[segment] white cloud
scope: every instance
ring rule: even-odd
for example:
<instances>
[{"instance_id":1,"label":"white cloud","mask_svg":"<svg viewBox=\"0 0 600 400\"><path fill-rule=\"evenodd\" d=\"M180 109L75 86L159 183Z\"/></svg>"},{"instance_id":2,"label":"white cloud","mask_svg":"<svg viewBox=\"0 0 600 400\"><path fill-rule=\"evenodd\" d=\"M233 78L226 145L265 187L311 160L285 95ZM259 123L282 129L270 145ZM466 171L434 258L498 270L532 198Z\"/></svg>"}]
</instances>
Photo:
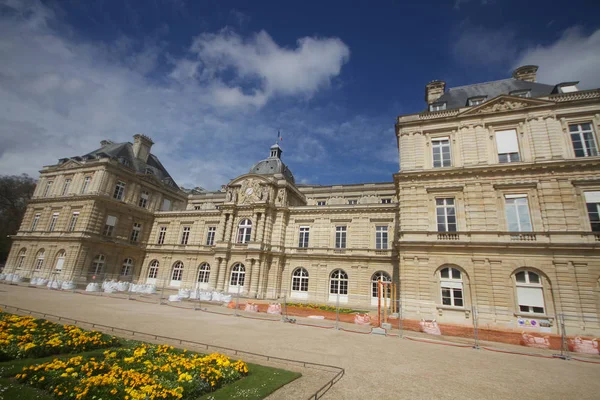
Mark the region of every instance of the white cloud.
<instances>
[{"instance_id":1,"label":"white cloud","mask_svg":"<svg viewBox=\"0 0 600 400\"><path fill-rule=\"evenodd\" d=\"M568 81L580 81L579 88L600 88L600 28L587 36L580 27L572 27L564 32L560 38L555 42L545 46L540 45L523 50L519 55L513 67L532 64L539 66L537 81L552 84Z\"/></svg>"},{"instance_id":2,"label":"white cloud","mask_svg":"<svg viewBox=\"0 0 600 400\"><path fill-rule=\"evenodd\" d=\"M356 161L372 158L374 144L369 135L379 135L379 130L367 130L382 121L377 117L360 122L360 134L353 134L358 126L347 126L346 137L360 137L355 149L341 138L325 138L321 132L339 132L339 124L326 111L317 116L305 100L327 88L331 81L340 75L343 64L348 61L349 49L339 38L300 38L294 48L279 47L265 31L246 39L229 31L197 36L187 57L176 59L169 55L163 42L141 42L123 36L113 43L90 42L77 37L52 10L36 1L24 2L0 0L0 124L0 174L28 173L34 177L42 166L56 163L58 158L81 155L98 148L100 140L131 141L134 133L146 133L156 142L153 150L178 183L190 187L198 185L212 190L248 171L255 162L265 157L278 129L298 129L284 140L284 158L300 178L317 184L317 170L324 170L336 181L343 180L345 159L340 161L330 154L353 154ZM283 100L290 106L276 108L275 98ZM333 139L339 148L326 148Z\"/></svg>"}]
</instances>

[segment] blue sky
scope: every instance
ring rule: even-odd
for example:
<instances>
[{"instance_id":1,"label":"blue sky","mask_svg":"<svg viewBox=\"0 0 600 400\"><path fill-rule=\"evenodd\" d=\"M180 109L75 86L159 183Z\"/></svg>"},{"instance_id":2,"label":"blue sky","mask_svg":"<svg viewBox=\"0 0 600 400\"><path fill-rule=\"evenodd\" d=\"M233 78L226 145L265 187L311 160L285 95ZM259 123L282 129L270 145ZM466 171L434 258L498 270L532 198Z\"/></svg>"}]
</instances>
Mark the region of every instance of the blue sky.
<instances>
[{"instance_id":1,"label":"blue sky","mask_svg":"<svg viewBox=\"0 0 600 400\"><path fill-rule=\"evenodd\" d=\"M284 2L280 1L88 0L33 1L0 0L0 159L0 174L28 173L36 177L40 166L55 163L58 158L83 154L97 148L100 140L128 141L136 133L144 133L155 139L154 151L181 186L214 189L249 170L254 163L265 157L280 128L283 138L284 159L300 183L327 184L389 181L398 168L394 123L395 116L424 110L424 84L435 79L445 80L449 87L506 78L516 66L533 63L539 65L538 80L549 84L579 79L581 88L600 88L600 4L592 1L566 2L469 0L429 2L377 1L326 1Z\"/></svg>"}]
</instances>

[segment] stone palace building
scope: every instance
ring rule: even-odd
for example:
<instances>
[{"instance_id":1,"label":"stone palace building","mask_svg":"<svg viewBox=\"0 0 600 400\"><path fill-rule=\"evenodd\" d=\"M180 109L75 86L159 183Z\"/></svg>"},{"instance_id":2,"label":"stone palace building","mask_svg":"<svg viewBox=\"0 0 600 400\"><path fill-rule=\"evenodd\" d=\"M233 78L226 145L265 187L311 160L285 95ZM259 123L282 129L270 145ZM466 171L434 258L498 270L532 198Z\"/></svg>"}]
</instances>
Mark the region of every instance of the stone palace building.
<instances>
[{"instance_id":1,"label":"stone palace building","mask_svg":"<svg viewBox=\"0 0 600 400\"><path fill-rule=\"evenodd\" d=\"M6 270L28 278L39 277L83 282L108 279L129 280L170 288L193 288L239 293L248 298L275 299L285 295L293 301L348 304L365 308L376 305L378 280L395 282L399 288L403 317L471 325L475 306L481 323L502 328L527 327L557 333L557 315L563 315L570 334L600 335L600 157L598 153L598 132L600 128L600 90L578 90L576 81L549 85L536 82L536 66L518 68L509 79L446 89L444 81L434 81L425 86L426 111L397 117L396 128L400 168L389 182L326 186L296 184L291 170L282 162L282 148L272 145L269 156L215 192L180 189L151 150L153 142L145 135L135 135L133 143L101 142L101 147L83 156L60 159L57 164L44 167L8 259Z\"/></svg>"}]
</instances>

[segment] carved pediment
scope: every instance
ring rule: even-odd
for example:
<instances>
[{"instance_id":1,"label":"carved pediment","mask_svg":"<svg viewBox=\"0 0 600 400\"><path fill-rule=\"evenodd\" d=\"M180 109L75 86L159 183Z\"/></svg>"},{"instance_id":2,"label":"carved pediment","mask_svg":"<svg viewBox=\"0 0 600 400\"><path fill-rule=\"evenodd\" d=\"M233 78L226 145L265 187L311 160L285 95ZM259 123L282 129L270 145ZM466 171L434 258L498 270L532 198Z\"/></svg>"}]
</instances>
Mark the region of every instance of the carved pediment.
<instances>
[{"instance_id":1,"label":"carved pediment","mask_svg":"<svg viewBox=\"0 0 600 400\"><path fill-rule=\"evenodd\" d=\"M535 107L554 104L554 102L545 100L524 98L506 95L502 95L483 103L480 105L469 109L459 114L459 116L483 114L518 110L526 108Z\"/></svg>"},{"instance_id":2,"label":"carved pediment","mask_svg":"<svg viewBox=\"0 0 600 400\"><path fill-rule=\"evenodd\" d=\"M76 168L82 166L83 164L75 160L71 159L70 159L57 167L57 169L67 169Z\"/></svg>"},{"instance_id":3,"label":"carved pediment","mask_svg":"<svg viewBox=\"0 0 600 400\"><path fill-rule=\"evenodd\" d=\"M231 202L241 204L250 204L256 202L269 202L273 195L270 185L266 184L265 180L261 178L249 178L237 181L234 185L228 185L226 193L226 202Z\"/></svg>"}]
</instances>

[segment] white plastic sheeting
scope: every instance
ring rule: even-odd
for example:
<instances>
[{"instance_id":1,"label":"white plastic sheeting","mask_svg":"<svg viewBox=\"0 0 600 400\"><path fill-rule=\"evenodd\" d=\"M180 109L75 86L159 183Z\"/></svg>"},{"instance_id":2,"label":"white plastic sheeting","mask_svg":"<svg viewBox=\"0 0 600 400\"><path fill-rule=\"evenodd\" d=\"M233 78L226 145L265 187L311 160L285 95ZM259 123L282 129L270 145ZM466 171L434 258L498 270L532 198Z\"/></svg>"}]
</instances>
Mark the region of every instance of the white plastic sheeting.
<instances>
[{"instance_id":1,"label":"white plastic sheeting","mask_svg":"<svg viewBox=\"0 0 600 400\"><path fill-rule=\"evenodd\" d=\"M182 299L189 299L191 294L191 290L189 289L179 289L178 294L178 296Z\"/></svg>"},{"instance_id":2,"label":"white plastic sheeting","mask_svg":"<svg viewBox=\"0 0 600 400\"><path fill-rule=\"evenodd\" d=\"M176 295L169 295L168 301L173 302L177 302L181 301L181 299L179 295L178 294Z\"/></svg>"},{"instance_id":3,"label":"white plastic sheeting","mask_svg":"<svg viewBox=\"0 0 600 400\"><path fill-rule=\"evenodd\" d=\"M101 284L96 282L90 282L86 287L85 291L88 292L99 292L103 289L101 289Z\"/></svg>"}]
</instances>

